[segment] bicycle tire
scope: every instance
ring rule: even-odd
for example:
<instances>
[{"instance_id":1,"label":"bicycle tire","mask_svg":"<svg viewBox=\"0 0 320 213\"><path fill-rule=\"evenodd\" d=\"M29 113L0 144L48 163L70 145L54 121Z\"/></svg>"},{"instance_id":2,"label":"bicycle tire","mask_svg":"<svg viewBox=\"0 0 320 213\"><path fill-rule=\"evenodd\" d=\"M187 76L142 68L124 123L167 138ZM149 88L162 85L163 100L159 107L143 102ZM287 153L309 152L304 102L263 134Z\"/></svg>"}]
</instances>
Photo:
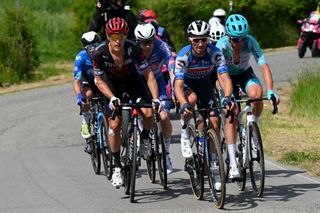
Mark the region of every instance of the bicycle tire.
<instances>
[{"instance_id":1,"label":"bicycle tire","mask_svg":"<svg viewBox=\"0 0 320 213\"><path fill-rule=\"evenodd\" d=\"M193 125L188 125L189 130L190 134L191 147L193 152L193 156L191 158L187 158L185 161L185 170L188 172L189 176L190 183L193 193L196 198L196 199L200 200L203 198L204 188L204 165L203 160L199 157L198 152L198 144L196 140L196 136L195 129Z\"/></svg>"},{"instance_id":2,"label":"bicycle tire","mask_svg":"<svg viewBox=\"0 0 320 213\"><path fill-rule=\"evenodd\" d=\"M131 146L132 144L132 164L130 168L131 172L130 177L130 202L132 203L134 202L135 192L136 174L137 156L137 150L138 128L137 126L134 126L133 131L133 140Z\"/></svg>"},{"instance_id":3,"label":"bicycle tire","mask_svg":"<svg viewBox=\"0 0 320 213\"><path fill-rule=\"evenodd\" d=\"M91 160L91 163L95 174L99 175L101 170L101 154L99 146L100 146L99 141L97 139L97 135L94 135L87 140L91 140L92 148L92 152L90 156Z\"/></svg>"},{"instance_id":4,"label":"bicycle tire","mask_svg":"<svg viewBox=\"0 0 320 213\"><path fill-rule=\"evenodd\" d=\"M100 136L99 139L102 145L100 148L100 152L101 151L104 168L104 173L108 180L111 180L112 176L112 158L111 153L109 149L108 140L108 128L109 128L105 117L103 116L101 116L99 120L100 123L99 124L100 129L99 132Z\"/></svg>"},{"instance_id":5,"label":"bicycle tire","mask_svg":"<svg viewBox=\"0 0 320 213\"><path fill-rule=\"evenodd\" d=\"M156 157L155 146L154 146L156 142L155 142L155 132L153 127L152 133L150 131L150 134L152 134L154 135L153 137L154 139L152 141L152 152L150 158L147 160L146 161L148 176L151 183L155 183L156 175Z\"/></svg>"},{"instance_id":6,"label":"bicycle tire","mask_svg":"<svg viewBox=\"0 0 320 213\"><path fill-rule=\"evenodd\" d=\"M156 126L154 129L155 143L155 150L156 158L158 169L160 182L164 190L165 189L167 188L167 175L166 156L166 152L165 148L163 132L162 131L158 131L159 129L157 126L157 125L161 125L160 124L156 124Z\"/></svg>"},{"instance_id":7,"label":"bicycle tire","mask_svg":"<svg viewBox=\"0 0 320 213\"><path fill-rule=\"evenodd\" d=\"M249 141L251 161L249 163L249 169L252 187L255 192L257 197L261 197L263 195L265 179L265 171L264 156L262 140L260 132L258 125L254 122L250 122L249 125ZM254 149L252 143L256 143L255 147Z\"/></svg>"},{"instance_id":8,"label":"bicycle tire","mask_svg":"<svg viewBox=\"0 0 320 213\"><path fill-rule=\"evenodd\" d=\"M123 146L123 148L121 152L121 160L124 165L123 169L124 185L124 191L126 195L130 195L130 158L129 160L130 152L130 143L129 140L126 144L126 146Z\"/></svg>"},{"instance_id":9,"label":"bicycle tire","mask_svg":"<svg viewBox=\"0 0 320 213\"><path fill-rule=\"evenodd\" d=\"M121 126L121 144L123 144L127 142L128 140L130 123L131 109L122 109L121 112L122 119Z\"/></svg>"},{"instance_id":10,"label":"bicycle tire","mask_svg":"<svg viewBox=\"0 0 320 213\"><path fill-rule=\"evenodd\" d=\"M239 128L238 127L238 131L239 143L237 144L236 155L236 156L238 160L237 165L240 176L239 180L236 180L235 182L237 186L239 191L244 191L246 186L246 170L243 166L243 155L245 139L243 137L242 139L241 131L243 131Z\"/></svg>"},{"instance_id":11,"label":"bicycle tire","mask_svg":"<svg viewBox=\"0 0 320 213\"><path fill-rule=\"evenodd\" d=\"M225 200L226 194L226 185L225 176L224 161L223 156L221 150L220 142L214 130L212 129L208 129L207 132L208 145L206 151L206 158L207 168L208 180L211 193L213 202L215 203L215 207L219 209L223 209ZM221 189L217 191L214 187L215 179L214 181L212 170L211 171L212 165L211 157L210 148L212 145L214 146L216 151L218 164L220 169L219 169L221 185Z\"/></svg>"}]
</instances>

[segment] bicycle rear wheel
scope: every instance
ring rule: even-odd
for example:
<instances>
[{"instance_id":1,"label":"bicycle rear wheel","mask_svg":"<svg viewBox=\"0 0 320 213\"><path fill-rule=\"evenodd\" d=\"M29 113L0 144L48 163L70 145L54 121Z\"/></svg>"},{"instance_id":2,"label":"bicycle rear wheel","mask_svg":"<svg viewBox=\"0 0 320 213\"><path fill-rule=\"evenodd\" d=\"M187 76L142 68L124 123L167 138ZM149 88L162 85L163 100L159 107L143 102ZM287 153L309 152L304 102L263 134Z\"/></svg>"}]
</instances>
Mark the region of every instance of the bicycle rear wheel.
<instances>
[{"instance_id":1,"label":"bicycle rear wheel","mask_svg":"<svg viewBox=\"0 0 320 213\"><path fill-rule=\"evenodd\" d=\"M134 202L135 192L136 173L137 157L137 149L138 131L137 126L134 126L133 131L133 140L131 145L132 155L132 164L130 167L130 202L132 203Z\"/></svg>"},{"instance_id":2,"label":"bicycle rear wheel","mask_svg":"<svg viewBox=\"0 0 320 213\"><path fill-rule=\"evenodd\" d=\"M199 200L203 198L204 186L204 165L202 157L198 153L198 144L196 140L196 136L195 129L192 125L190 125L186 128L189 128L190 135L191 147L193 152L193 156L191 158L187 158L185 161L185 170L188 172L191 186L194 196Z\"/></svg>"},{"instance_id":3,"label":"bicycle rear wheel","mask_svg":"<svg viewBox=\"0 0 320 213\"><path fill-rule=\"evenodd\" d=\"M166 152L165 148L164 139L162 131L159 131L159 128L156 126L161 124L155 124L154 132L155 142L155 152L158 169L160 182L163 187L163 189L166 189L167 187L167 175L166 156Z\"/></svg>"},{"instance_id":4,"label":"bicycle rear wheel","mask_svg":"<svg viewBox=\"0 0 320 213\"><path fill-rule=\"evenodd\" d=\"M220 143L216 134L213 129L209 129L207 132L207 137L208 142L206 152L206 158L208 178L209 185L212 196L213 202L215 203L215 207L219 209L222 209L224 205L226 192L226 186L225 177L224 162L221 150ZM213 168L211 157L211 153L210 150L215 150L216 152L217 158L217 162L215 162L217 165L219 169L219 174L220 178L221 186L220 190L217 190L214 185L215 185L216 181L213 172L212 168Z\"/></svg>"},{"instance_id":5,"label":"bicycle rear wheel","mask_svg":"<svg viewBox=\"0 0 320 213\"><path fill-rule=\"evenodd\" d=\"M110 150L109 152L108 135L108 126L106 120L107 119L103 116L101 116L101 117L99 120L99 128L100 126L99 133L99 139L102 145L100 151L101 149L102 158L104 167L105 175L109 181L112 177L112 158Z\"/></svg>"},{"instance_id":6,"label":"bicycle rear wheel","mask_svg":"<svg viewBox=\"0 0 320 213\"><path fill-rule=\"evenodd\" d=\"M250 122L249 127L249 141L248 145L250 146L250 154L251 160L249 163L249 168L251 180L252 187L256 194L256 196L260 197L263 195L265 179L265 170L264 157L263 146L261 136L258 125L254 122Z\"/></svg>"}]
</instances>

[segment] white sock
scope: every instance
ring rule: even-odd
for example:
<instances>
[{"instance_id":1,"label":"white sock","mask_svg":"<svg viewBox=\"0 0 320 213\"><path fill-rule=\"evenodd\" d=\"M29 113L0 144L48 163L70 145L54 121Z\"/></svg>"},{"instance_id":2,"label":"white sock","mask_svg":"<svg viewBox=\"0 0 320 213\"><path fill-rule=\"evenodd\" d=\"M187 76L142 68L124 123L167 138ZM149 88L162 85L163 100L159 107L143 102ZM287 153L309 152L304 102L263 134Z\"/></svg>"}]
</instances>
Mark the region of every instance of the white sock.
<instances>
[{"instance_id":1,"label":"white sock","mask_svg":"<svg viewBox=\"0 0 320 213\"><path fill-rule=\"evenodd\" d=\"M83 112L82 115L82 123L84 124L88 124L89 122L89 113L87 112Z\"/></svg>"},{"instance_id":2,"label":"white sock","mask_svg":"<svg viewBox=\"0 0 320 213\"><path fill-rule=\"evenodd\" d=\"M258 116L252 115L253 120L258 124L259 124L260 116Z\"/></svg>"},{"instance_id":3,"label":"white sock","mask_svg":"<svg viewBox=\"0 0 320 213\"><path fill-rule=\"evenodd\" d=\"M188 128L184 128L186 129L182 129L181 137L187 139L190 137L189 130ZM184 123L184 121L182 118L181 120L181 124L183 127Z\"/></svg>"},{"instance_id":4,"label":"white sock","mask_svg":"<svg viewBox=\"0 0 320 213\"><path fill-rule=\"evenodd\" d=\"M165 145L165 149L168 154L169 152L170 145L171 141L171 138L167 138L169 139L164 139Z\"/></svg>"},{"instance_id":5,"label":"white sock","mask_svg":"<svg viewBox=\"0 0 320 213\"><path fill-rule=\"evenodd\" d=\"M230 162L230 166L236 165L237 164L236 161L236 144L228 144L228 151Z\"/></svg>"}]
</instances>

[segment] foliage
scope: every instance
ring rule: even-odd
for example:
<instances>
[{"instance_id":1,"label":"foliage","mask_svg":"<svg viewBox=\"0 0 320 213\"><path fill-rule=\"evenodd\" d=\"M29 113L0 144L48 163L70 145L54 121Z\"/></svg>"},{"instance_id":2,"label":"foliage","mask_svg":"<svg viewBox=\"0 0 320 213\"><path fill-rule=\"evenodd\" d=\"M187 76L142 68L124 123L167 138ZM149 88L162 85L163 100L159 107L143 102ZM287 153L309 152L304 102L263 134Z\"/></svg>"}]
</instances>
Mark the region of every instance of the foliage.
<instances>
[{"instance_id":1,"label":"foliage","mask_svg":"<svg viewBox=\"0 0 320 213\"><path fill-rule=\"evenodd\" d=\"M299 74L298 81L294 87L294 90L292 96L293 105L292 106L292 112L300 115L304 117L316 118L320 118L320 113L319 109L320 101L320 94L318 90L318 86L320 81L320 66L316 72L309 71L311 70L306 69L301 73Z\"/></svg>"},{"instance_id":2,"label":"foliage","mask_svg":"<svg viewBox=\"0 0 320 213\"><path fill-rule=\"evenodd\" d=\"M2 77L0 83L7 83L13 81L20 81L24 79L30 79L33 73L32 72L39 64L39 53L37 47L36 41L31 29L31 24L34 17L33 17L31 13L27 8L17 7L5 7L4 10L4 16L1 25L2 27L0 33L0 72Z\"/></svg>"}]
</instances>

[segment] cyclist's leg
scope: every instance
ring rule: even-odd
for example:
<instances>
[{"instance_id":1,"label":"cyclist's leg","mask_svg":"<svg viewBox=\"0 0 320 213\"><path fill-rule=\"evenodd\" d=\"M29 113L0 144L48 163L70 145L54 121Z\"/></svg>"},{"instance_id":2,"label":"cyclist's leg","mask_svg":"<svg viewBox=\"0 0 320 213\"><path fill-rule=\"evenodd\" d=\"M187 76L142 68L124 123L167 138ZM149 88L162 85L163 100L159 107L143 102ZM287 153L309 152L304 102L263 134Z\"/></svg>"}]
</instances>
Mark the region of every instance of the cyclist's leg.
<instances>
[{"instance_id":1,"label":"cyclist's leg","mask_svg":"<svg viewBox=\"0 0 320 213\"><path fill-rule=\"evenodd\" d=\"M263 94L263 91L260 80L257 77L254 73L251 67L246 71L248 77L245 86L245 91L250 98L262 98ZM259 102L253 102L251 106L252 106L253 113L256 117L256 121L257 121L263 110L263 102L261 101L257 101Z\"/></svg>"},{"instance_id":2,"label":"cyclist's leg","mask_svg":"<svg viewBox=\"0 0 320 213\"><path fill-rule=\"evenodd\" d=\"M87 139L91 136L89 126L89 119L90 117L88 111L89 113L90 107L90 102L89 102L92 96L92 91L89 84L86 80L82 79L80 84L81 88L81 92L84 96L86 100L82 106L82 121L81 132L81 136L86 139ZM86 143L85 151L89 153L91 153L90 146L87 144Z\"/></svg>"}]
</instances>

